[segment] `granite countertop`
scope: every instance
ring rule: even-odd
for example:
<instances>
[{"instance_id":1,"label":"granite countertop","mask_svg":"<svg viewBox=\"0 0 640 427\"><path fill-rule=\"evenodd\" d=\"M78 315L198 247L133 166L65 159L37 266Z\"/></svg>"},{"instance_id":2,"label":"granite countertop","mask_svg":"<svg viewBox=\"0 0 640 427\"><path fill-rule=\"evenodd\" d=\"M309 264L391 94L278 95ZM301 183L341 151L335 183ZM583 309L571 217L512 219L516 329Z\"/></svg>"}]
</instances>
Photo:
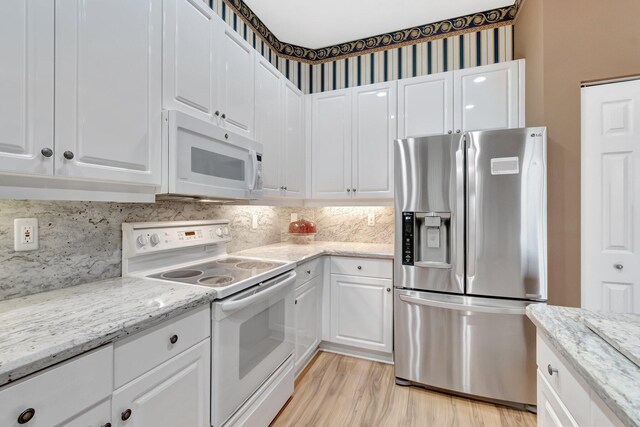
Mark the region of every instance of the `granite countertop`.
<instances>
[{"instance_id":1,"label":"granite countertop","mask_svg":"<svg viewBox=\"0 0 640 427\"><path fill-rule=\"evenodd\" d=\"M185 285L145 278L115 278L7 300L0 302L0 386L100 346L128 336L199 306L209 304L216 295L209 288ZM233 255L260 257L297 262L302 262L324 255L354 256L389 259L393 257L393 245L357 243L317 242L308 245L281 243L238 252Z\"/></svg>"},{"instance_id":2,"label":"granite countertop","mask_svg":"<svg viewBox=\"0 0 640 427\"><path fill-rule=\"evenodd\" d=\"M298 244L287 242L283 242L241 251L232 254L232 255L252 257L259 257L275 259L300 263L325 255L363 257L385 259L393 259L394 251L394 244L362 243L340 242L314 242L306 244Z\"/></svg>"},{"instance_id":3,"label":"granite countertop","mask_svg":"<svg viewBox=\"0 0 640 427\"><path fill-rule=\"evenodd\" d=\"M538 304L532 304L527 307L527 315L551 344L589 385L626 426L640 426L640 368L586 326L584 317L592 314L587 310Z\"/></svg>"}]
</instances>

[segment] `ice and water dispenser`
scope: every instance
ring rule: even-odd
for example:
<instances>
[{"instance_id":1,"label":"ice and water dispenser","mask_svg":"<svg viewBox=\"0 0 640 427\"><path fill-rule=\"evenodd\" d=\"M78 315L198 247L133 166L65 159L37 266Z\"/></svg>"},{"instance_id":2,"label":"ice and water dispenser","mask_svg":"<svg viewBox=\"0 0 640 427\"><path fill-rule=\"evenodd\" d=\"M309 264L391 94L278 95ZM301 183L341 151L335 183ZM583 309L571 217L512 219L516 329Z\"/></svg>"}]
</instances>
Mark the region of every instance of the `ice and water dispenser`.
<instances>
[{"instance_id":1,"label":"ice and water dispenser","mask_svg":"<svg viewBox=\"0 0 640 427\"><path fill-rule=\"evenodd\" d=\"M412 265L421 267L444 268L451 268L451 212L403 212L402 216L403 226L403 250L402 261L403 265Z\"/></svg>"}]
</instances>

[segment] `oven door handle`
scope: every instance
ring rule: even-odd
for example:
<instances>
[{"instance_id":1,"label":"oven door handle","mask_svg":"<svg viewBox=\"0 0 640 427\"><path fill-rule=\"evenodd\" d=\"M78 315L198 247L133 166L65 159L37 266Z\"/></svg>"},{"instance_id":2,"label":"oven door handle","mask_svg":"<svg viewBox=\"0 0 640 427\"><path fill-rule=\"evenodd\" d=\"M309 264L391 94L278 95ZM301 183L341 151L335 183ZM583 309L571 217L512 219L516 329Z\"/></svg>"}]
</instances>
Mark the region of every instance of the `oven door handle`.
<instances>
[{"instance_id":1,"label":"oven door handle","mask_svg":"<svg viewBox=\"0 0 640 427\"><path fill-rule=\"evenodd\" d=\"M523 306L522 308L492 307L465 304L461 304L449 302L437 301L431 299L415 297L407 295L399 295L400 300L406 303L452 310L494 314L519 315L526 315L526 310Z\"/></svg>"},{"instance_id":2,"label":"oven door handle","mask_svg":"<svg viewBox=\"0 0 640 427\"><path fill-rule=\"evenodd\" d=\"M296 271L292 271L285 275L263 283L257 288L255 292L248 295L242 298L221 303L220 307L224 312L228 313L240 310L258 301L266 299L270 296L282 289L292 284L296 278Z\"/></svg>"}]
</instances>

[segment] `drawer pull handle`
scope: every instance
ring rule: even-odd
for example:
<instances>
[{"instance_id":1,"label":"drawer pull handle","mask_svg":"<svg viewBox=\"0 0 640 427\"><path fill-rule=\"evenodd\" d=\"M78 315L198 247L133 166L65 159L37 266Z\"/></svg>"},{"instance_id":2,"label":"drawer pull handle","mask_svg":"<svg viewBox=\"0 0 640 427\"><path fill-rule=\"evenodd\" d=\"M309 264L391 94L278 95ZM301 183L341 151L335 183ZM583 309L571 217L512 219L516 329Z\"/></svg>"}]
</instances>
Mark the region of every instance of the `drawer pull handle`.
<instances>
[{"instance_id":1,"label":"drawer pull handle","mask_svg":"<svg viewBox=\"0 0 640 427\"><path fill-rule=\"evenodd\" d=\"M132 413L131 409L126 409L121 415L121 419L124 421L126 421L131 417Z\"/></svg>"},{"instance_id":2,"label":"drawer pull handle","mask_svg":"<svg viewBox=\"0 0 640 427\"><path fill-rule=\"evenodd\" d=\"M19 416L17 420L19 425L20 424L25 424L32 420L35 415L35 409L33 408L29 408L25 410L19 415Z\"/></svg>"},{"instance_id":3,"label":"drawer pull handle","mask_svg":"<svg viewBox=\"0 0 640 427\"><path fill-rule=\"evenodd\" d=\"M549 375L553 375L554 371L556 373L558 373L558 369L552 368L552 367L549 363L547 368Z\"/></svg>"},{"instance_id":4,"label":"drawer pull handle","mask_svg":"<svg viewBox=\"0 0 640 427\"><path fill-rule=\"evenodd\" d=\"M176 344L176 343L178 340L178 336L174 334L174 335L171 336L170 339L171 344Z\"/></svg>"},{"instance_id":5,"label":"drawer pull handle","mask_svg":"<svg viewBox=\"0 0 640 427\"><path fill-rule=\"evenodd\" d=\"M358 265L357 268L358 270L362 270L362 266Z\"/></svg>"},{"instance_id":6,"label":"drawer pull handle","mask_svg":"<svg viewBox=\"0 0 640 427\"><path fill-rule=\"evenodd\" d=\"M42 156L48 158L52 156L53 154L53 150L50 148L43 148L41 151Z\"/></svg>"},{"instance_id":7,"label":"drawer pull handle","mask_svg":"<svg viewBox=\"0 0 640 427\"><path fill-rule=\"evenodd\" d=\"M623 270L624 266L621 264L614 264L614 268L620 271Z\"/></svg>"},{"instance_id":8,"label":"drawer pull handle","mask_svg":"<svg viewBox=\"0 0 640 427\"><path fill-rule=\"evenodd\" d=\"M307 275L308 274L311 274L311 270L306 270Z\"/></svg>"},{"instance_id":9,"label":"drawer pull handle","mask_svg":"<svg viewBox=\"0 0 640 427\"><path fill-rule=\"evenodd\" d=\"M298 302L297 298L295 301L294 299L294 304L296 304L296 306Z\"/></svg>"},{"instance_id":10,"label":"drawer pull handle","mask_svg":"<svg viewBox=\"0 0 640 427\"><path fill-rule=\"evenodd\" d=\"M391 288L387 288L386 290L387 292L391 292Z\"/></svg>"},{"instance_id":11,"label":"drawer pull handle","mask_svg":"<svg viewBox=\"0 0 640 427\"><path fill-rule=\"evenodd\" d=\"M111 423L109 422L108 422L101 427L112 427Z\"/></svg>"},{"instance_id":12,"label":"drawer pull handle","mask_svg":"<svg viewBox=\"0 0 640 427\"><path fill-rule=\"evenodd\" d=\"M74 153L70 151L66 151L63 153L63 157L68 160L72 160L74 157Z\"/></svg>"}]
</instances>

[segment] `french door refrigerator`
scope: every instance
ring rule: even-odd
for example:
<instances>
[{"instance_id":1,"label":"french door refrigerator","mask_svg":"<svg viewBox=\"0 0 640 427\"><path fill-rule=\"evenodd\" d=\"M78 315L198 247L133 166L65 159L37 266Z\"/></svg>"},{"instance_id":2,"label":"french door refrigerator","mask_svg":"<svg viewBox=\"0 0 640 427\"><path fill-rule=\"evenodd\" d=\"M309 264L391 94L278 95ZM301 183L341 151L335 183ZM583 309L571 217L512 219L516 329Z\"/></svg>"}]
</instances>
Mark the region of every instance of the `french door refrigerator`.
<instances>
[{"instance_id":1,"label":"french door refrigerator","mask_svg":"<svg viewBox=\"0 0 640 427\"><path fill-rule=\"evenodd\" d=\"M542 303L547 300L546 259L546 128L520 128L395 140L395 187L394 330L395 365L396 384L414 384L530 408L536 404L535 328L525 316L527 304Z\"/></svg>"}]
</instances>

